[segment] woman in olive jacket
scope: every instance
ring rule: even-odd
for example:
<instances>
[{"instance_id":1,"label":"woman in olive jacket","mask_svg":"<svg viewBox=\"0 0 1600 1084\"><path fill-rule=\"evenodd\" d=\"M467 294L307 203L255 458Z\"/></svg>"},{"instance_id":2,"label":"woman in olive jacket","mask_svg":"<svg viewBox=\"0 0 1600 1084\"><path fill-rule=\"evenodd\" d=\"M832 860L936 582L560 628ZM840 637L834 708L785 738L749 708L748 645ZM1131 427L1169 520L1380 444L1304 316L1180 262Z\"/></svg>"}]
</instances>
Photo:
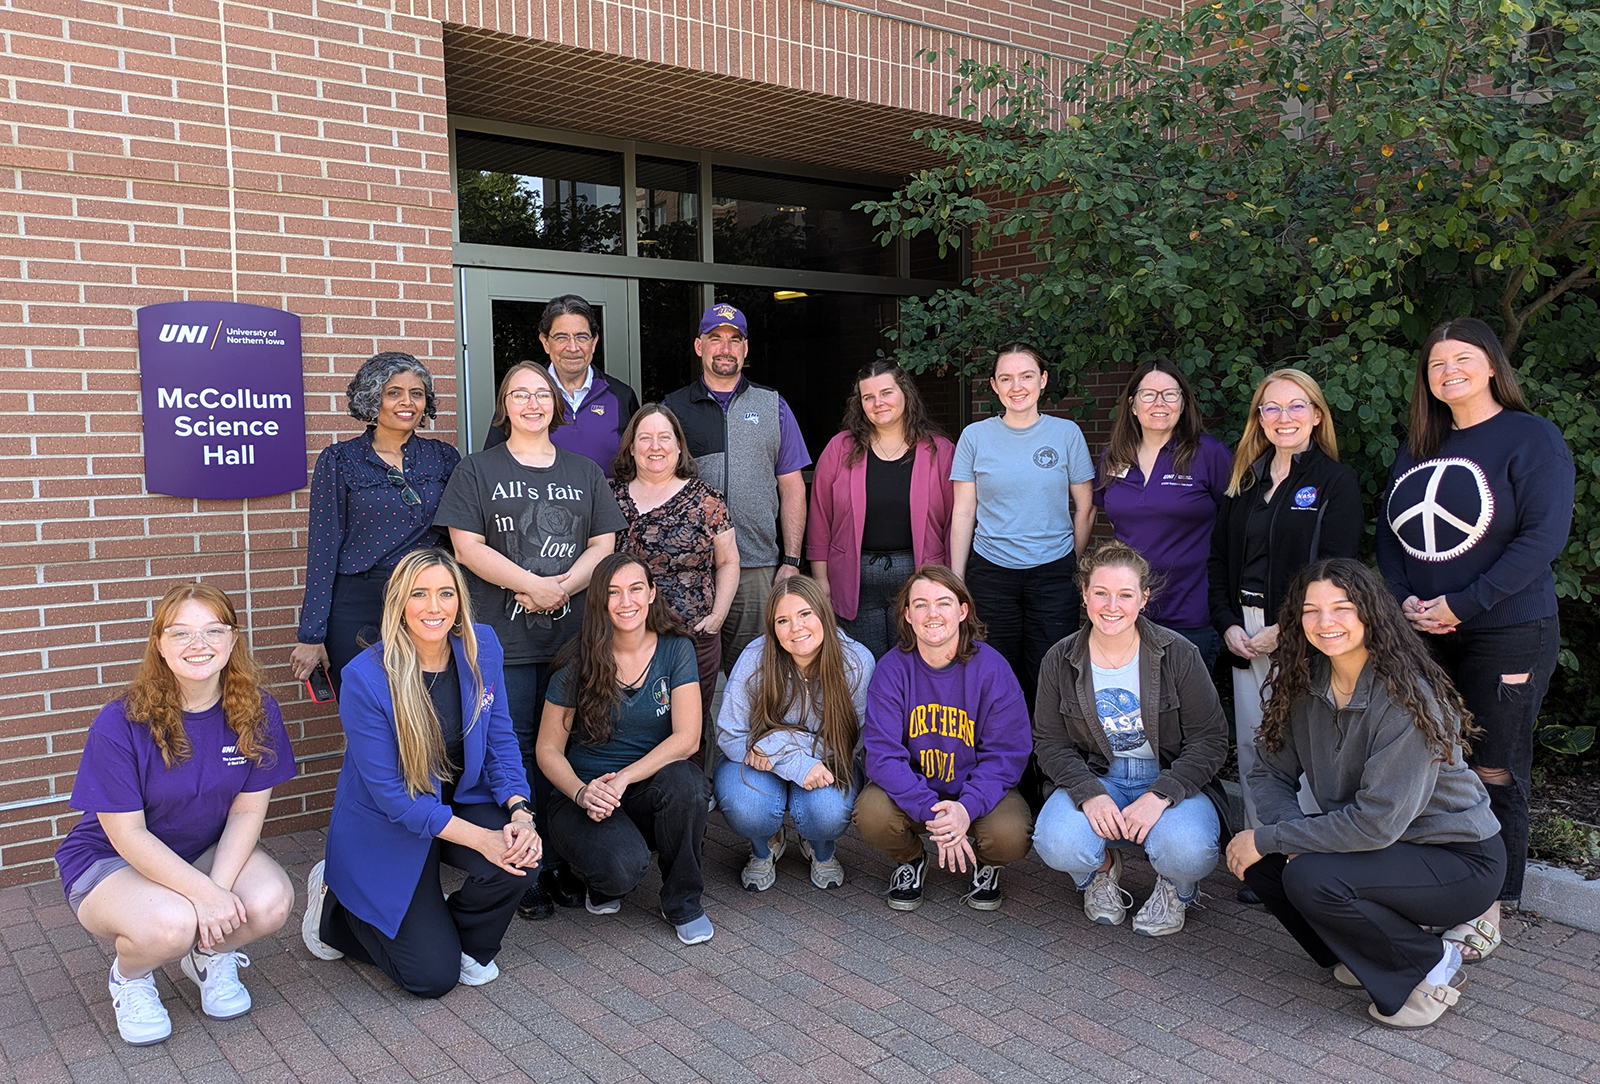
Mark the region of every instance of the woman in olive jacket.
<instances>
[{"instance_id":1,"label":"woman in olive jacket","mask_svg":"<svg viewBox=\"0 0 1600 1084\"><path fill-rule=\"evenodd\" d=\"M1046 777L1056 786L1037 819L1033 842L1046 864L1071 874L1084 896L1085 915L1099 924L1119 925L1131 900L1120 886L1121 852L1129 843L1142 845L1158 875L1155 891L1133 920L1134 931L1153 937L1175 933L1183 928L1185 909L1218 859L1224 798L1214 779L1227 758L1227 722L1199 651L1187 639L1140 616L1150 594L1150 566L1135 550L1121 542L1107 542L1082 557L1078 575L1090 621L1086 628L1060 641L1047 654L1041 668L1034 720L1035 753Z\"/></svg>"}]
</instances>

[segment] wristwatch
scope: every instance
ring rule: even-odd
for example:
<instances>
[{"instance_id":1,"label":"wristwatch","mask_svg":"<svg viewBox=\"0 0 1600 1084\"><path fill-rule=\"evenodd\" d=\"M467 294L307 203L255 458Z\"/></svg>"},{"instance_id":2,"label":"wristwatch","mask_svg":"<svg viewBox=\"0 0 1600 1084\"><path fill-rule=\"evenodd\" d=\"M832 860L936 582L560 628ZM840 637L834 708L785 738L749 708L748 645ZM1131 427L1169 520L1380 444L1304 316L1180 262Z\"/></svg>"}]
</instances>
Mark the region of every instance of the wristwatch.
<instances>
[{"instance_id":1,"label":"wristwatch","mask_svg":"<svg viewBox=\"0 0 1600 1084\"><path fill-rule=\"evenodd\" d=\"M507 807L506 806L508 815L520 811L527 812L530 818L536 818L534 809L526 799L520 799Z\"/></svg>"},{"instance_id":2,"label":"wristwatch","mask_svg":"<svg viewBox=\"0 0 1600 1084\"><path fill-rule=\"evenodd\" d=\"M802 563L801 558L796 556L784 555L782 558L782 564L796 568L800 568Z\"/></svg>"}]
</instances>

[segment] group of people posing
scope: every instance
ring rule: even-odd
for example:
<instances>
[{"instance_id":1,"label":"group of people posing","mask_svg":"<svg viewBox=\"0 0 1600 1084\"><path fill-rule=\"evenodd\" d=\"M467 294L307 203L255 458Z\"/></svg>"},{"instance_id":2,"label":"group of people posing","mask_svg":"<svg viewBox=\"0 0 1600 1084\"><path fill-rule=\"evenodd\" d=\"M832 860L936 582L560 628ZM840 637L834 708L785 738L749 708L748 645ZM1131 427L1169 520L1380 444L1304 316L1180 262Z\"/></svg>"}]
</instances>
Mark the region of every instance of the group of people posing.
<instances>
[{"instance_id":1,"label":"group of people posing","mask_svg":"<svg viewBox=\"0 0 1600 1084\"><path fill-rule=\"evenodd\" d=\"M1121 885L1125 854L1141 847L1156 877L1131 926L1149 937L1174 934L1219 860L1337 982L1366 989L1380 1023L1425 1027L1456 1002L1463 968L1500 944L1500 905L1521 897L1533 726L1559 647L1552 566L1571 527L1574 465L1557 428L1528 410L1501 344L1479 320L1439 326L1420 350L1409 427L1378 517L1378 573L1356 559L1366 515L1357 479L1339 460L1332 410L1309 374L1282 368L1259 382L1236 450L1207 435L1188 379L1169 361L1145 362L1132 374L1097 463L1075 423L1039 412L1049 368L1026 343L999 348L989 382L1004 411L945 439L904 371L881 361L860 372L840 431L819 455L807 500L808 453L783 397L743 376L749 327L732 305L707 309L694 342L703 375L659 404L644 404L593 366L599 322L581 297L550 301L540 328L549 363L517 362L501 380L489 443L471 456L416 432L436 411L430 373L409 354L377 354L349 384L350 411L368 430L321 453L314 473L305 602L291 670L334 686L347 742L325 852L310 874L301 936L315 956L370 962L419 997L491 981L509 922L549 917L559 904L615 914L657 860L660 913L688 946L711 939L700 850L710 807L751 844L741 884L766 891L793 836L818 890L845 883L837 842L849 828L891 860L889 907L919 907L930 861L969 880L962 900L981 911L1001 906L1001 870L1033 849L1077 888L1090 921L1121 925L1136 902ZM87 813L57 851L65 890L83 926L117 946L109 984L123 1038L148 1044L171 1033L151 972L176 958L219 1019L248 1011L241 947L281 927L294 903L288 876L256 845L272 787L294 776L294 754L226 594L187 583L157 604L145 659L131 686L90 726L72 803ZM1219 778L1231 744L1212 669L1229 659L1246 825L1231 825ZM1115 539L1089 545L1101 509ZM441 863L466 875L446 896Z\"/></svg>"}]
</instances>

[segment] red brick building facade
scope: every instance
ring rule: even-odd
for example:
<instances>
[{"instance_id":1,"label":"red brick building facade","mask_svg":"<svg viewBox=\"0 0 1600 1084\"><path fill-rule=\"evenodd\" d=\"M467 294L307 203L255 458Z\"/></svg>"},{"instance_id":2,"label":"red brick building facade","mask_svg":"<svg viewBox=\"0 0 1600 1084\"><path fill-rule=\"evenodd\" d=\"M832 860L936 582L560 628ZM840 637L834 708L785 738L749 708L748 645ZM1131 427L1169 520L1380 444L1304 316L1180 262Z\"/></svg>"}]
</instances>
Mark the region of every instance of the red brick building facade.
<instances>
[{"instance_id":1,"label":"red brick building facade","mask_svg":"<svg viewBox=\"0 0 1600 1084\"><path fill-rule=\"evenodd\" d=\"M457 133L466 129L546 148L569 143L616 157L630 190L662 158L699 169L703 183L678 201L705 220L738 212L734 198L718 202L719 175L772 185L792 176L879 191L928 160L910 130L957 114L947 104L956 56L1004 60L1025 49L1081 59L1146 11L1114 2L900 3L889 0L501 0L250 0L14 0L0 17L0 590L0 886L53 877L54 844L78 816L67 805L86 726L140 659L153 601L174 581L203 577L232 592L289 723L302 774L276 792L268 831L313 827L326 817L343 742L336 717L311 705L286 673L303 583L307 491L249 500L203 501L154 495L144 488L135 311L148 303L195 299L237 300L289 310L302 318L309 463L326 443L360 432L344 411L343 388L360 361L379 350L408 350L434 371L442 409L434 434L463 442L469 380L491 382L484 346L464 342L482 274L558 274L580 287L591 273L621 283L608 335L631 374L648 373L652 349L687 354L692 328L667 337L641 316L654 296L681 296L675 312L725 289L708 229L698 252L656 281L638 271L651 241L644 202L631 208L611 250L552 253L463 243L456 217ZM862 271L769 271L745 262L727 289L818 291L845 313ZM919 275L915 250L902 249L881 280L878 305L951 273ZM837 414L812 420L819 433Z\"/></svg>"}]
</instances>

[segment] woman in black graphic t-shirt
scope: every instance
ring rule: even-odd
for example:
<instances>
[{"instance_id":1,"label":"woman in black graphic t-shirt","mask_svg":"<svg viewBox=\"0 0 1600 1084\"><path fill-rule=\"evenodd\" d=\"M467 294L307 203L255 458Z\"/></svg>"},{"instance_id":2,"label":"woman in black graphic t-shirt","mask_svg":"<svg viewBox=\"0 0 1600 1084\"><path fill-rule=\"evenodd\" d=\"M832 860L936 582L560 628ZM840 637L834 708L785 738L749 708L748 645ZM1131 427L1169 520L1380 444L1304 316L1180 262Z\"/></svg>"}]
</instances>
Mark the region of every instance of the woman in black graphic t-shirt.
<instances>
[{"instance_id":1,"label":"woman in black graphic t-shirt","mask_svg":"<svg viewBox=\"0 0 1600 1084\"><path fill-rule=\"evenodd\" d=\"M1527 854L1533 725L1557 661L1560 639L1552 564L1566 546L1574 504L1575 476L1572 456L1555 424L1528 411L1510 362L1494 333L1481 321L1464 317L1436 327L1421 347L1413 390L1408 438L1395 460L1386 502L1378 518L1378 557L1381 570L1407 617L1452 679L1482 733L1468 761L1486 785L1508 857L1505 882L1495 903L1482 916L1447 933L1469 963L1484 959L1500 942L1500 901L1520 900Z\"/></svg>"},{"instance_id":2,"label":"woman in black graphic t-shirt","mask_svg":"<svg viewBox=\"0 0 1600 1084\"><path fill-rule=\"evenodd\" d=\"M581 628L585 590L597 562L614 550L614 533L627 527L600 467L587 458L555 447L549 433L560 424L559 391L545 369L527 361L513 366L501 382L493 424L508 432L507 442L463 459L445 491L435 523L450 530L451 540L466 574L475 613L493 628L505 651L504 674L513 728L541 814L550 789L536 767L534 745L552 658L558 648ZM580 901L547 869L525 896L520 912L530 919L553 914L552 892L574 906Z\"/></svg>"}]
</instances>

